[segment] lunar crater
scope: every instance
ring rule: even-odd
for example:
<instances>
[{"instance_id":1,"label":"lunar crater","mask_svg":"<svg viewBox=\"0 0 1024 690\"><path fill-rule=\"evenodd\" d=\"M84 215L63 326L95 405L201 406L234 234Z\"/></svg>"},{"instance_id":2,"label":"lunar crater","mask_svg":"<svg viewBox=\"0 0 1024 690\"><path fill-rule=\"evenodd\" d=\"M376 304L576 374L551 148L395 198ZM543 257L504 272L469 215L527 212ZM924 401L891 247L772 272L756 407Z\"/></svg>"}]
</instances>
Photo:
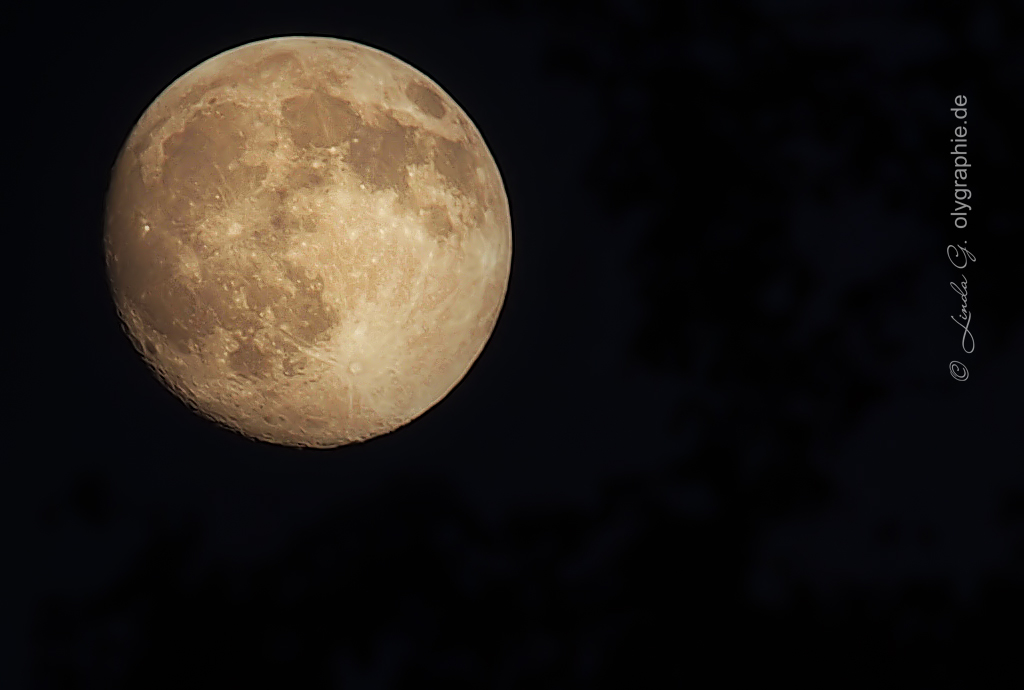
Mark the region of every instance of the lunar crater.
<instances>
[{"instance_id":1,"label":"lunar crater","mask_svg":"<svg viewBox=\"0 0 1024 690\"><path fill-rule=\"evenodd\" d=\"M504 298L510 268L511 234L507 205L496 166L478 132L456 103L425 75L379 51L337 39L291 38L257 42L223 53L190 71L165 90L141 117L115 163L107 202L106 255L113 296L133 343L169 388L201 414L250 437L288 445L329 447L366 439L405 424L441 399L464 375L488 339Z\"/></svg>"}]
</instances>

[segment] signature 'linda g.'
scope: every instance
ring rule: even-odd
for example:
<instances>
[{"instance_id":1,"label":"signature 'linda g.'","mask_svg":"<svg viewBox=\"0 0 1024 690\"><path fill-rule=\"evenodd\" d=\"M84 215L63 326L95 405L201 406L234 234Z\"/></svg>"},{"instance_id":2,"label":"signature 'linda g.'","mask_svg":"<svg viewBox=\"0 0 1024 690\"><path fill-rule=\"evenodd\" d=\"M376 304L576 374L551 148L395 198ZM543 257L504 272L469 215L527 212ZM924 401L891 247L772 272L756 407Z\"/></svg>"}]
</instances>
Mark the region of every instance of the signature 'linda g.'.
<instances>
[{"instance_id":1,"label":"signature 'linda g.'","mask_svg":"<svg viewBox=\"0 0 1024 690\"><path fill-rule=\"evenodd\" d=\"M974 346L974 339L969 330L971 315L967 308L967 279L961 274L963 280L959 287L953 281L949 285L962 297L962 306L960 320L951 315L951 319L965 330L962 340L962 347L967 354L973 352ZM976 260L973 254L961 246L948 245L947 250L947 255L953 265L961 269L965 267L968 259L973 262ZM962 264L957 265L955 258L960 258L960 250L966 255ZM971 341L970 349L965 342L969 337ZM953 255L949 254L952 249Z\"/></svg>"}]
</instances>

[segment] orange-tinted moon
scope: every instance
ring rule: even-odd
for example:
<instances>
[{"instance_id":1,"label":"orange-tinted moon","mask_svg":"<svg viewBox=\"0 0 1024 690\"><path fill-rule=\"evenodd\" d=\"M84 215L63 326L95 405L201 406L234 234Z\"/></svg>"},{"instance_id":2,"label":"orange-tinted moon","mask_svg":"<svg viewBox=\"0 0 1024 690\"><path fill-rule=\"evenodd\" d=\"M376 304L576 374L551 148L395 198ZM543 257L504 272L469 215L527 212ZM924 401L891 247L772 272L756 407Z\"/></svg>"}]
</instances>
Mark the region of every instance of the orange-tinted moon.
<instances>
[{"instance_id":1,"label":"orange-tinted moon","mask_svg":"<svg viewBox=\"0 0 1024 690\"><path fill-rule=\"evenodd\" d=\"M481 135L460 106L428 77L392 56L356 43L330 38L288 37L259 41L227 51L195 67L164 90L136 123L115 163L106 206L105 244L108 273L115 303L135 346L171 390L201 414L252 438L293 446L330 447L368 439L408 423L442 399L464 376L492 334L508 286L512 246L509 208L499 171Z\"/></svg>"}]
</instances>

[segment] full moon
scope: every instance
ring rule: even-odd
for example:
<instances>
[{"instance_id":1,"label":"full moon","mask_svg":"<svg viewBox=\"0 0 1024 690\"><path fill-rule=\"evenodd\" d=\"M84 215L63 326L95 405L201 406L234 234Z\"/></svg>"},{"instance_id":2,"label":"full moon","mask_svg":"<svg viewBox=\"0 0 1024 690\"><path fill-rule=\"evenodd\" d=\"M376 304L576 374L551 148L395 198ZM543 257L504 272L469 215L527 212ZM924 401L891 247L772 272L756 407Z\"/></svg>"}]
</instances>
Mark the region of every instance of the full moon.
<instances>
[{"instance_id":1,"label":"full moon","mask_svg":"<svg viewBox=\"0 0 1024 690\"><path fill-rule=\"evenodd\" d=\"M332 447L370 439L406 424L440 401L462 379L489 339L504 301L510 273L512 241L509 205L498 169L480 133L460 106L426 75L384 52L349 41L316 37L282 37L250 43L214 56L177 79L148 107L130 133L114 164L106 205L104 240L107 271L115 305L133 344L169 389L200 414L251 438L289 446Z\"/></svg>"}]
</instances>

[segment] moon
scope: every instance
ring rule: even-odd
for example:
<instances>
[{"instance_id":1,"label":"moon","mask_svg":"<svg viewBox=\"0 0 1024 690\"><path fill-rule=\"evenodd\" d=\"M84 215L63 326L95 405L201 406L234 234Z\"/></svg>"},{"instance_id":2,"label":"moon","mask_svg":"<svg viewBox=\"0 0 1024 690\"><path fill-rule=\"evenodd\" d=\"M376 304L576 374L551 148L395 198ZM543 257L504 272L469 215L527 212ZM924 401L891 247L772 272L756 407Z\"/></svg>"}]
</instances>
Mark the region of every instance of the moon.
<instances>
[{"instance_id":1,"label":"moon","mask_svg":"<svg viewBox=\"0 0 1024 690\"><path fill-rule=\"evenodd\" d=\"M465 375L490 338L504 301L511 268L512 235L509 206L499 170L479 131L460 106L429 77L385 52L349 41L322 37L280 37L237 46L202 63L170 84L143 113L117 156L106 201L104 247L111 294L132 343L165 385L198 413L250 438L288 446L328 448L367 440L409 423L444 398Z\"/></svg>"}]
</instances>

